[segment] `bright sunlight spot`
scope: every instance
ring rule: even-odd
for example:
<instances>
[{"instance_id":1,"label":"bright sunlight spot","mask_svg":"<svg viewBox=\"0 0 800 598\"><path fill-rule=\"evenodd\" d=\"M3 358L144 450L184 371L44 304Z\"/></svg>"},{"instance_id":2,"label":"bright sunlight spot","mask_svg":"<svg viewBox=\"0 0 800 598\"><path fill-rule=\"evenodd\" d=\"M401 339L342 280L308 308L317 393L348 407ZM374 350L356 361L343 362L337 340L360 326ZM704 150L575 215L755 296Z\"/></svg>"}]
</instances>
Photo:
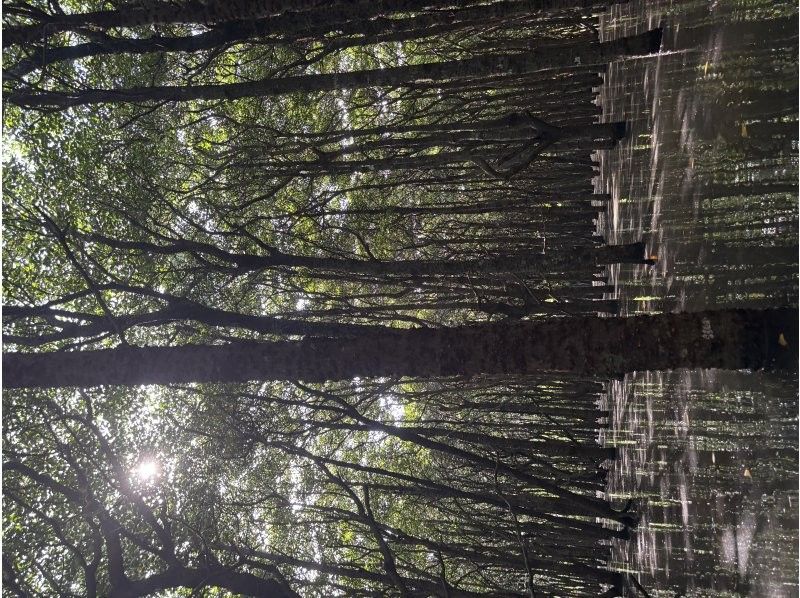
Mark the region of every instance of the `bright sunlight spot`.
<instances>
[{"instance_id":1,"label":"bright sunlight spot","mask_svg":"<svg viewBox=\"0 0 800 598\"><path fill-rule=\"evenodd\" d=\"M139 480L146 481L150 481L159 475L160 469L157 463L151 460L147 460L139 463L134 470L134 474Z\"/></svg>"}]
</instances>

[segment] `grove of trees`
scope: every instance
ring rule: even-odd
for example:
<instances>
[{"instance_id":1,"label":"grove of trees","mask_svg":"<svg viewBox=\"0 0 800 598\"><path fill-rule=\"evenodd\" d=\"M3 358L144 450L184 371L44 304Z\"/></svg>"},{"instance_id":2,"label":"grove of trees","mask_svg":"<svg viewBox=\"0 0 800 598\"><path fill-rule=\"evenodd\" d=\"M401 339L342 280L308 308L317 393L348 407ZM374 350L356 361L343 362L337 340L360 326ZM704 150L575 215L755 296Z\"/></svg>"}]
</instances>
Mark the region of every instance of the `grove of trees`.
<instances>
[{"instance_id":1,"label":"grove of trees","mask_svg":"<svg viewBox=\"0 0 800 598\"><path fill-rule=\"evenodd\" d=\"M617 596L633 579L605 567L609 540L629 537L636 513L601 498L609 450L595 444L604 413L595 406L605 378L640 369L797 367L796 311L737 310L616 319L604 268L611 263L652 264L645 242L607 246L592 221L608 197L594 193L592 152L613 147L625 133L625 123L601 123L594 92L610 59L658 51L662 31L600 43L596 16L610 3L590 0L153 1L21 0L4 4L3 589L16 596Z\"/></svg>"}]
</instances>

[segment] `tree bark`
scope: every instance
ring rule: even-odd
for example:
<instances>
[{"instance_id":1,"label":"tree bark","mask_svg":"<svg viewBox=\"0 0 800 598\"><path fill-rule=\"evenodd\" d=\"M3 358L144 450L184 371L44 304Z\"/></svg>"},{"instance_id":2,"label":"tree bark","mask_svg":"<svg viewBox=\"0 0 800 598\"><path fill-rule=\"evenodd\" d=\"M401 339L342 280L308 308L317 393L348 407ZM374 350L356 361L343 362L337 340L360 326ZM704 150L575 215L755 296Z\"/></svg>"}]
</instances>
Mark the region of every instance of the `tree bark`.
<instances>
[{"instance_id":1,"label":"tree bark","mask_svg":"<svg viewBox=\"0 0 800 598\"><path fill-rule=\"evenodd\" d=\"M602 64L620 55L644 54L656 51L660 48L662 29L657 29L635 36L602 43L583 43L561 47L545 48L521 54L485 55L466 59L359 71L296 76L220 85L162 86L121 89L94 89L72 92L51 91L36 93L21 91L5 94L8 101L19 106L65 108L72 106L111 103L130 103L205 100L230 100L248 97L266 97L299 92L312 92L354 89L375 86L402 86L421 81L483 76L495 74L518 74L571 66L578 62L582 64Z\"/></svg>"},{"instance_id":2,"label":"tree bark","mask_svg":"<svg viewBox=\"0 0 800 598\"><path fill-rule=\"evenodd\" d=\"M116 10L97 11L82 13L48 15L38 23L4 28L3 47L37 41L60 32L88 28L129 28L156 25L187 23L207 24L221 23L254 28L256 34L296 30L327 18L325 32L337 29L331 25L340 25L349 21L367 21L358 27L369 29L369 19L382 15L423 10L437 4L429 0L371 0L349 3L328 2L321 0L212 0L207 2L155 3ZM529 12L568 8L586 8L607 3L600 0L529 0L521 2L504 3L497 7L475 7L485 19L495 14ZM256 29L252 20L270 16ZM460 5L473 3L461 0ZM452 17L452 12L440 11Z\"/></svg>"},{"instance_id":3,"label":"tree bark","mask_svg":"<svg viewBox=\"0 0 800 598\"><path fill-rule=\"evenodd\" d=\"M577 8L589 8L600 3L594 0L576 0L571 2L534 0L508 1L459 9L430 10L408 17L397 18L396 13L380 9L381 3L375 2L370 6L356 9L352 6L324 7L324 17L314 12L287 12L267 18L227 21L215 24L210 30L190 36L153 36L142 38L107 37L102 40L61 47L33 46L32 58L22 60L10 68L8 74L14 77L20 77L54 63L101 55L140 54L163 52L193 52L207 50L228 44L255 39L273 38L276 43L288 43L304 38L322 38L333 31L340 37L327 44L339 48L391 41L401 41L456 31L465 27L484 26L493 19L506 19L519 15L530 15L536 12L569 4ZM56 16L37 38L29 38L34 29L22 34L22 28L7 28L11 35L4 39L4 47L18 43L15 39L39 42L60 27L77 28L76 24L56 23ZM69 15L74 22L80 15Z\"/></svg>"},{"instance_id":4,"label":"tree bark","mask_svg":"<svg viewBox=\"0 0 800 598\"><path fill-rule=\"evenodd\" d=\"M778 367L797 369L797 310L787 308L775 310L729 310L621 318L578 317L509 325L495 324L454 328L390 330L345 340L313 339L296 342L254 343L245 342L214 346L191 345L176 347L122 347L106 350L46 353L7 353L2 357L5 388L46 388L210 382L240 382L256 380L300 380L312 382L369 377L417 376L422 377L489 374L525 374L546 371L571 372L613 377L629 371L708 367L732 369Z\"/></svg>"},{"instance_id":5,"label":"tree bark","mask_svg":"<svg viewBox=\"0 0 800 598\"><path fill-rule=\"evenodd\" d=\"M106 29L140 27L150 25L188 23L200 23L204 24L261 17L272 14L279 14L288 10L302 10L316 7L324 2L321 0L213 0L206 2L197 2L189 1L181 3L161 2L115 10L97 11L81 13L50 15L37 24L8 27L4 32L3 47L37 40L59 32L90 27Z\"/></svg>"},{"instance_id":6,"label":"tree bark","mask_svg":"<svg viewBox=\"0 0 800 598\"><path fill-rule=\"evenodd\" d=\"M223 568L202 570L179 566L173 566L163 572L139 580L126 580L111 591L110 598L133 598L152 595L154 593L175 588L198 588L208 586L218 586L237 594L259 598L299 598L299 594L274 579L268 579L245 572Z\"/></svg>"}]
</instances>

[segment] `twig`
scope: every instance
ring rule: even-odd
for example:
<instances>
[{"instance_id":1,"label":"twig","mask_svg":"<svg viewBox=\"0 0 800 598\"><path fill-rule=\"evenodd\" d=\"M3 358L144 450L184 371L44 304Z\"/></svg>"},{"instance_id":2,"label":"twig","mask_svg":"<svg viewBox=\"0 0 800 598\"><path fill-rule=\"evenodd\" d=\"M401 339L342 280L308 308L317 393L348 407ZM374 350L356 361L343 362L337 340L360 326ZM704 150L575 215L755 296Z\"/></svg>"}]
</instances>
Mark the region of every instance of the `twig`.
<instances>
[{"instance_id":1,"label":"twig","mask_svg":"<svg viewBox=\"0 0 800 598\"><path fill-rule=\"evenodd\" d=\"M34 208L45 220L48 229L55 235L70 261L85 280L104 312L110 324L124 345L129 345L122 330L119 326L116 318L101 293L96 284L77 259L67 243L65 234L51 218L42 210L38 208Z\"/></svg>"}]
</instances>

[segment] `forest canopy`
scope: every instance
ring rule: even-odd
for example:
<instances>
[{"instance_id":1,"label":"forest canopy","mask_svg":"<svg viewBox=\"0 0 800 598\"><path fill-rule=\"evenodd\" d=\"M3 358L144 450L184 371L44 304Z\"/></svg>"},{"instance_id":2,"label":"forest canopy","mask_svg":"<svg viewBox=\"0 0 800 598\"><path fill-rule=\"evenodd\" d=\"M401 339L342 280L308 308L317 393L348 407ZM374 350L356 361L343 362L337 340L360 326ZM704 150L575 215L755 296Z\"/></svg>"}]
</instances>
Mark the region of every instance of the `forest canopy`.
<instances>
[{"instance_id":1,"label":"forest canopy","mask_svg":"<svg viewBox=\"0 0 800 598\"><path fill-rule=\"evenodd\" d=\"M596 445L602 379L636 369L700 365L739 368L796 362L796 312L742 310L619 320L605 269L612 264L653 265L645 241L607 245L592 222L609 197L593 190L594 152L610 149L625 135L625 123L602 120L594 91L609 60L659 51L662 30L600 42L597 16L611 3L587 0L459 0L125 2L30 0L4 4L3 335L4 345L3 446L4 590L19 596L450 596L619 595L628 578L605 567L609 540L629 537L637 516L602 497L606 462L615 452Z\"/></svg>"}]
</instances>

